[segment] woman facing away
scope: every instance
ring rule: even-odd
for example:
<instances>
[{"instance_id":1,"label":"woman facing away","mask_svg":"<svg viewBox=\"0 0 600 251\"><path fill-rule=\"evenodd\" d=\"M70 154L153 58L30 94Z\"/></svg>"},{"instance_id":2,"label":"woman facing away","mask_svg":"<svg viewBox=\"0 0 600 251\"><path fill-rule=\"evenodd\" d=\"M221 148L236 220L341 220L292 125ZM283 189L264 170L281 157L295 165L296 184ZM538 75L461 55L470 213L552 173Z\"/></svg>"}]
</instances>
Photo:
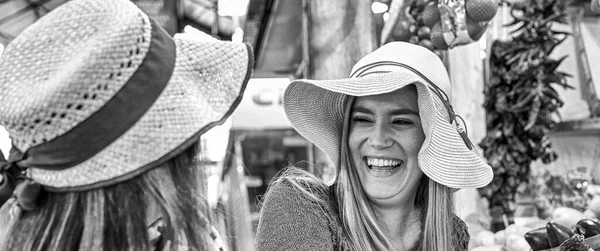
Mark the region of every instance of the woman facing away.
<instances>
[{"instance_id":1,"label":"woman facing away","mask_svg":"<svg viewBox=\"0 0 600 251\"><path fill-rule=\"evenodd\" d=\"M453 212L453 192L461 188L482 187L489 183L493 176L491 168L471 150L472 145L452 109L447 96L450 91L450 81L444 65L436 55L423 47L403 42L394 42L385 45L360 60L353 68L349 78L338 80L294 80L284 93L284 109L290 121L297 131L325 152L336 166L336 175L331 184L327 184L309 173L296 169L289 169L273 182L264 198L256 238L256 249L260 251L281 250L351 250L356 251L379 250L413 250L442 251L467 250L469 238L466 226Z\"/></svg>"},{"instance_id":2,"label":"woman facing away","mask_svg":"<svg viewBox=\"0 0 600 251\"><path fill-rule=\"evenodd\" d=\"M251 49L248 45L216 41L206 42L174 39L131 2L126 0L78 0L65 3L43 17L24 31L8 45L0 61L0 122L8 131L13 145L8 161L2 158L0 186L0 250L226 250L218 233L211 223L211 211L205 199L205 178L197 161L199 137L207 130L224 121L238 104L249 78L253 61Z\"/></svg>"}]
</instances>

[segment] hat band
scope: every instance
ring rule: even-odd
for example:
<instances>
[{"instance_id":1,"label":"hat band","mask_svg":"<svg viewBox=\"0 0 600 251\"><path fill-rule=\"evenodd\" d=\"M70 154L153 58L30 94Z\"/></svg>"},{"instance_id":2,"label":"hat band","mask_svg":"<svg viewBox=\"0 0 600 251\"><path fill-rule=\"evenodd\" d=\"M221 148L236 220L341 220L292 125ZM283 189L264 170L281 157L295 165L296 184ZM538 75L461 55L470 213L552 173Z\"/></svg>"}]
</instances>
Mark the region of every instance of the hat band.
<instances>
[{"instance_id":1,"label":"hat band","mask_svg":"<svg viewBox=\"0 0 600 251\"><path fill-rule=\"evenodd\" d=\"M10 159L16 162L18 166L26 168L37 168L51 170L63 170L79 164L94 156L121 136L141 118L161 94L171 77L175 66L176 48L175 43L168 33L164 30L151 19L149 19L151 24L151 39L148 52L138 68L118 92L101 108L79 124L64 134L54 139L35 146L22 153L13 146Z\"/></svg>"}]
</instances>

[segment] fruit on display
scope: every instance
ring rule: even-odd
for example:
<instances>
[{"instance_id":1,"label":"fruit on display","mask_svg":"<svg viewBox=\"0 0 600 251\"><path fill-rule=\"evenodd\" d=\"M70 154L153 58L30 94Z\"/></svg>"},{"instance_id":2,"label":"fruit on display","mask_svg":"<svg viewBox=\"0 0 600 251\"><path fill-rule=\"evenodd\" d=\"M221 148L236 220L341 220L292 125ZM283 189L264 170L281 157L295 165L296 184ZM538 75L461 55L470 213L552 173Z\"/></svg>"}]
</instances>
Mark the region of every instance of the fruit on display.
<instances>
[{"instance_id":1,"label":"fruit on display","mask_svg":"<svg viewBox=\"0 0 600 251\"><path fill-rule=\"evenodd\" d=\"M434 45L431 41L431 27L424 24L426 23L430 23L436 13L433 10L432 14L432 7L437 7L436 1L422 0L416 0L407 6L407 11L409 20L411 20L416 30L408 41L408 42L420 45L433 51L435 50ZM426 11L427 16L423 15L427 6L429 6L427 13ZM439 10L437 13L439 15ZM439 20L439 16L437 17Z\"/></svg>"},{"instance_id":2,"label":"fruit on display","mask_svg":"<svg viewBox=\"0 0 600 251\"><path fill-rule=\"evenodd\" d=\"M597 218L596 214L591 210L589 209L587 209L583 212L584 218Z\"/></svg>"},{"instance_id":3,"label":"fruit on display","mask_svg":"<svg viewBox=\"0 0 600 251\"><path fill-rule=\"evenodd\" d=\"M505 250L503 245L494 245L492 246L481 246L475 247L471 249L468 250L472 251L501 251Z\"/></svg>"},{"instance_id":4,"label":"fruit on display","mask_svg":"<svg viewBox=\"0 0 600 251\"><path fill-rule=\"evenodd\" d=\"M506 240L506 244L505 245L506 251L525 251L529 249L529 245L528 244L523 237L514 235L509 235Z\"/></svg>"},{"instance_id":5,"label":"fruit on display","mask_svg":"<svg viewBox=\"0 0 600 251\"><path fill-rule=\"evenodd\" d=\"M578 222L575 227L575 232L587 238L600 234L600 224L590 219L583 219Z\"/></svg>"},{"instance_id":6,"label":"fruit on display","mask_svg":"<svg viewBox=\"0 0 600 251\"><path fill-rule=\"evenodd\" d=\"M526 225L511 224L504 230L499 231L495 233L485 229L471 232L471 228L478 227L471 222L465 222L469 228L469 232L471 236L471 240L469 243L469 250L495 250L496 245L502 248L499 250L510 251L530 251L529 245L524 236L528 232L534 229Z\"/></svg>"},{"instance_id":7,"label":"fruit on display","mask_svg":"<svg viewBox=\"0 0 600 251\"><path fill-rule=\"evenodd\" d=\"M498 9L498 5L495 1L483 0L466 0L465 3L466 12L467 16L476 21L482 22L483 21L488 21L492 19L495 15Z\"/></svg>"},{"instance_id":8,"label":"fruit on display","mask_svg":"<svg viewBox=\"0 0 600 251\"><path fill-rule=\"evenodd\" d=\"M429 27L425 26L421 26L418 30L417 32L418 38L422 41L427 39L430 38L430 33L431 31Z\"/></svg>"},{"instance_id":9,"label":"fruit on display","mask_svg":"<svg viewBox=\"0 0 600 251\"><path fill-rule=\"evenodd\" d=\"M476 242L472 245L477 246L487 246L494 245L495 243L495 235L493 232L486 230L479 232L475 237L474 235L474 239Z\"/></svg>"},{"instance_id":10,"label":"fruit on display","mask_svg":"<svg viewBox=\"0 0 600 251\"><path fill-rule=\"evenodd\" d=\"M444 39L442 31L441 26L438 22L432 27L431 31L430 36L432 43L433 43L435 48L438 49L443 50L448 49L448 46Z\"/></svg>"},{"instance_id":11,"label":"fruit on display","mask_svg":"<svg viewBox=\"0 0 600 251\"><path fill-rule=\"evenodd\" d=\"M566 207L559 207L555 209L554 210L550 217L551 220L568 228L574 228L578 221L587 217L580 211L572 208Z\"/></svg>"},{"instance_id":12,"label":"fruit on display","mask_svg":"<svg viewBox=\"0 0 600 251\"><path fill-rule=\"evenodd\" d=\"M575 234L573 231L566 227L560 224L553 222L548 222L546 228L548 237L548 241L550 245L551 248L558 247L563 242L568 239Z\"/></svg>"},{"instance_id":13,"label":"fruit on display","mask_svg":"<svg viewBox=\"0 0 600 251\"><path fill-rule=\"evenodd\" d=\"M392 32L392 38L396 41L408 41L412 36L412 32L411 34L410 29L411 26L410 22L406 20L401 20L403 21L398 22L394 28Z\"/></svg>"},{"instance_id":14,"label":"fruit on display","mask_svg":"<svg viewBox=\"0 0 600 251\"><path fill-rule=\"evenodd\" d=\"M534 228L529 226L523 225L512 224L506 227L507 228L501 231L505 231L505 234L506 236L515 235L523 237L525 234L533 229Z\"/></svg>"},{"instance_id":15,"label":"fruit on display","mask_svg":"<svg viewBox=\"0 0 600 251\"><path fill-rule=\"evenodd\" d=\"M581 218L589 218L593 219L598 218L593 212L592 199L584 186L578 188L580 184L590 183L589 178L581 179L574 179L572 175L573 171L569 171L566 176L561 174L559 175L553 175L549 170L545 170L537 172L529 178L529 190L532 191L533 203L540 218L546 218L551 217L555 221L566 226L571 227ZM562 219L565 215L569 215L568 211L573 211L570 215L575 216L569 222L569 218ZM583 217L581 212L583 210Z\"/></svg>"},{"instance_id":16,"label":"fruit on display","mask_svg":"<svg viewBox=\"0 0 600 251\"><path fill-rule=\"evenodd\" d=\"M587 251L596 249L600 247L598 240L600 236L600 223L590 219L583 219L578 222L573 230L555 222L548 222L545 227L535 229L526 233L525 238L532 251L545 250L552 250Z\"/></svg>"},{"instance_id":17,"label":"fruit on display","mask_svg":"<svg viewBox=\"0 0 600 251\"><path fill-rule=\"evenodd\" d=\"M426 48L432 51L434 50L433 43L429 40L422 40L417 43L421 46Z\"/></svg>"},{"instance_id":18,"label":"fruit on display","mask_svg":"<svg viewBox=\"0 0 600 251\"><path fill-rule=\"evenodd\" d=\"M468 35L474 40L478 40L482 37L486 30L488 25L488 22L484 21L477 21L467 16L466 20L467 28Z\"/></svg>"},{"instance_id":19,"label":"fruit on display","mask_svg":"<svg viewBox=\"0 0 600 251\"><path fill-rule=\"evenodd\" d=\"M504 244L506 241L507 234L505 230L503 230L496 232L494 235L494 244Z\"/></svg>"},{"instance_id":20,"label":"fruit on display","mask_svg":"<svg viewBox=\"0 0 600 251\"><path fill-rule=\"evenodd\" d=\"M524 236L526 241L530 246L533 251L548 249L550 248L550 245L548 239L548 235L546 229L546 227L543 227L536 229L526 233Z\"/></svg>"},{"instance_id":21,"label":"fruit on display","mask_svg":"<svg viewBox=\"0 0 600 251\"><path fill-rule=\"evenodd\" d=\"M582 219L577 222L573 229L552 221L540 220L532 220L518 224L511 224L504 229L495 233L485 229L474 232L469 231L472 239L469 243L469 250L475 250L486 251L491 250L514 251L536 251L583 250L587 251L600 250L600 223L594 219ZM477 226L471 224L474 222L467 222L468 227Z\"/></svg>"},{"instance_id":22,"label":"fruit on display","mask_svg":"<svg viewBox=\"0 0 600 251\"><path fill-rule=\"evenodd\" d=\"M437 3L434 1L430 1L425 7L421 14L422 16L422 20L424 25L428 27L432 27L437 23L440 21L440 14Z\"/></svg>"},{"instance_id":23,"label":"fruit on display","mask_svg":"<svg viewBox=\"0 0 600 251\"><path fill-rule=\"evenodd\" d=\"M591 211L591 212L596 216L592 218L600 218L600 196L595 196L589 203L587 210Z\"/></svg>"},{"instance_id":24,"label":"fruit on display","mask_svg":"<svg viewBox=\"0 0 600 251\"><path fill-rule=\"evenodd\" d=\"M489 22L497 12L498 6L498 0L466 0L462 1L444 0L407 0L394 16L398 16L397 20L389 20L395 23L390 35L391 41L403 41L421 45L433 51L444 50L456 46L473 42L482 37L486 30ZM387 40L387 36L383 35L381 37ZM467 15L458 15L463 12ZM401 0L392 0L392 4L396 1ZM467 34L458 36L455 34Z\"/></svg>"}]
</instances>

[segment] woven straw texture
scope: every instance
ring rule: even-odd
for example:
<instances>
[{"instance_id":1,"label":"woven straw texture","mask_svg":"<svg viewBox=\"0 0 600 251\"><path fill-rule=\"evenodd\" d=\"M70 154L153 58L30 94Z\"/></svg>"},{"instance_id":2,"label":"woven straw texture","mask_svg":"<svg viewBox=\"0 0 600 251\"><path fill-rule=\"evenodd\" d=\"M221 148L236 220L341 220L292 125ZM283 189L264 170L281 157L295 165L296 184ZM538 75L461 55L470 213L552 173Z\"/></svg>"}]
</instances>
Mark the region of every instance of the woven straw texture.
<instances>
[{"instance_id":1,"label":"woven straw texture","mask_svg":"<svg viewBox=\"0 0 600 251\"><path fill-rule=\"evenodd\" d=\"M32 147L60 136L69 131L103 106L127 81L137 69L148 51L151 37L151 25L147 16L131 2L119 0L80 0L67 3L54 10L27 29L9 45L0 61L0 121L7 129L14 145L23 152ZM166 155L209 124L221 119L228 113L245 86L251 59L247 45L224 42L200 42L175 39L177 56L174 71L165 89L146 113L122 136L93 157L76 166L60 171L55 171L30 168L30 177L44 186L58 188L83 186L113 179L133 171Z\"/></svg>"},{"instance_id":2,"label":"woven straw texture","mask_svg":"<svg viewBox=\"0 0 600 251\"><path fill-rule=\"evenodd\" d=\"M426 138L419 153L419 166L428 177L439 183L452 188L472 188L486 186L493 177L491 167L472 151L468 149L458 132L455 124L450 124L448 112L441 99L431 91L427 82L412 71L396 66L379 66L365 71L362 77L337 80L297 80L292 82L284 94L284 107L287 117L300 134L307 138L325 152L337 167L339 163L339 156L343 119L344 101L348 95L360 97L388 93L414 83L417 87L419 112ZM411 66L434 83L446 93L450 93L450 81L443 64L436 55L422 47L402 42L395 42L387 44L360 60L353 68L352 73L373 62L390 61L402 63Z\"/></svg>"}]
</instances>

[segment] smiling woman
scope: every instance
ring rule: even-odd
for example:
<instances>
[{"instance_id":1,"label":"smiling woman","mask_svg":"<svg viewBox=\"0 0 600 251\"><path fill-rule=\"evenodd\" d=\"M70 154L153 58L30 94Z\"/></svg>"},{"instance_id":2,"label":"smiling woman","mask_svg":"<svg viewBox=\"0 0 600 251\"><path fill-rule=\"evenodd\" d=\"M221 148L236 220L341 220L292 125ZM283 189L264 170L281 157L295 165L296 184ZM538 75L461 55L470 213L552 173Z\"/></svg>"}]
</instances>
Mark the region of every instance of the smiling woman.
<instances>
[{"instance_id":1,"label":"smiling woman","mask_svg":"<svg viewBox=\"0 0 600 251\"><path fill-rule=\"evenodd\" d=\"M389 93L374 96L358 97L352 107L350 119L350 128L348 144L355 168L365 193L374 206L398 205L406 205L411 207L414 200L416 189L422 173L418 166L418 153L425 138L419 116L418 111L416 88L412 85Z\"/></svg>"},{"instance_id":2,"label":"smiling woman","mask_svg":"<svg viewBox=\"0 0 600 251\"><path fill-rule=\"evenodd\" d=\"M349 78L337 80L296 80L289 85L284 96L284 107L287 117L298 132L323 150L336 166L336 177L329 185L311 174L294 168L289 169L273 182L264 198L256 238L256 250L278 250L467 250L469 238L466 226L453 212L453 192L461 188L472 188L486 186L493 177L491 168L471 150L472 145L453 111L446 93L450 93L450 81L446 70L437 56L423 47L401 42L394 42L385 45L360 60L353 68Z\"/></svg>"}]
</instances>

